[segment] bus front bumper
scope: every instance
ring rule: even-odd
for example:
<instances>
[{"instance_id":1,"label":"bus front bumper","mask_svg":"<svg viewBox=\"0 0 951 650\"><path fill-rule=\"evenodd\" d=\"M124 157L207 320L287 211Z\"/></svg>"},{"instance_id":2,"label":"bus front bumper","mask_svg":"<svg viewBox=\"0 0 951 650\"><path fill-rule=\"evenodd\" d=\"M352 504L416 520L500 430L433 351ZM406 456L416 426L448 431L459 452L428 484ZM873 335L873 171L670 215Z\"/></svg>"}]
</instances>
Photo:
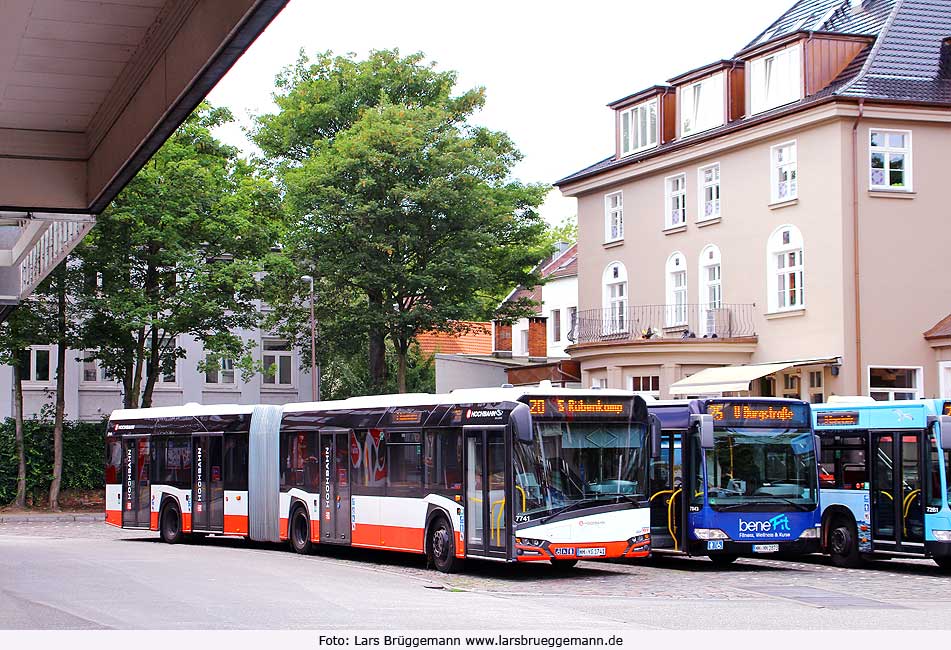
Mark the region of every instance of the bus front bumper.
<instances>
[{"instance_id":1,"label":"bus front bumper","mask_svg":"<svg viewBox=\"0 0 951 650\"><path fill-rule=\"evenodd\" d=\"M728 555L746 557L757 557L766 558L777 555L802 555L820 552L820 540L816 538L807 538L784 542L774 542L766 541L754 543L748 542L738 542L731 540L722 540L722 548L705 540L693 540L688 543L688 555Z\"/></svg>"}]
</instances>

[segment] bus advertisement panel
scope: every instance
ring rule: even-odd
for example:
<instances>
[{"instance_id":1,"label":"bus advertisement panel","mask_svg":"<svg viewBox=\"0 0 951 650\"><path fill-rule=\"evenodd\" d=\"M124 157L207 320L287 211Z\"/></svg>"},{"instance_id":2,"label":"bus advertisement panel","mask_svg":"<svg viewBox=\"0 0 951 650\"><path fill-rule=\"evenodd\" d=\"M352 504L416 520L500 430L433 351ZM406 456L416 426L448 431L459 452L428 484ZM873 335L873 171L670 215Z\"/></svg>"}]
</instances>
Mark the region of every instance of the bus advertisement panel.
<instances>
[{"instance_id":1,"label":"bus advertisement panel","mask_svg":"<svg viewBox=\"0 0 951 650\"><path fill-rule=\"evenodd\" d=\"M858 567L869 557L930 557L943 568L951 568L951 511L948 507L948 466L951 455L951 420L943 412L946 402L939 400L891 401L818 404L814 406L815 429L821 441L819 478L822 506L822 547L838 566Z\"/></svg>"},{"instance_id":2,"label":"bus advertisement panel","mask_svg":"<svg viewBox=\"0 0 951 650\"><path fill-rule=\"evenodd\" d=\"M811 428L809 404L797 400L762 398L722 398L650 403L650 411L660 418L663 429L660 459L652 463L651 480L652 547L708 557L717 563L728 564L740 556L777 553L810 553L818 550L819 520L815 443Z\"/></svg>"},{"instance_id":3,"label":"bus advertisement panel","mask_svg":"<svg viewBox=\"0 0 951 650\"><path fill-rule=\"evenodd\" d=\"M541 388L458 390L449 395L393 395L281 406L187 406L113 412L107 431L107 522L113 525L157 530L165 541L174 542L210 534L243 536L258 541L288 541L297 552L308 552L314 544L339 544L426 554L437 569L452 572L465 557L509 561L549 561L558 566L569 566L581 559L643 557L649 554L648 470L651 444L647 410L642 398L620 391Z\"/></svg>"}]
</instances>

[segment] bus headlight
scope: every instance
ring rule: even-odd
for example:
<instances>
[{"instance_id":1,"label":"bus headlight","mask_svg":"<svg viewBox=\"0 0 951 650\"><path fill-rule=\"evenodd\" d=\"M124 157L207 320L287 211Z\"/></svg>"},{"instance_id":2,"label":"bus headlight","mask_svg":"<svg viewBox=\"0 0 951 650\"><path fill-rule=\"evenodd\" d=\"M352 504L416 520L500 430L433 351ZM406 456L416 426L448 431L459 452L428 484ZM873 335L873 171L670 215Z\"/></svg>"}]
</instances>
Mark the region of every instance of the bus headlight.
<instances>
[{"instance_id":1,"label":"bus headlight","mask_svg":"<svg viewBox=\"0 0 951 650\"><path fill-rule=\"evenodd\" d=\"M727 540L731 538L722 530L713 528L695 528L694 532L697 538L701 540Z\"/></svg>"},{"instance_id":2,"label":"bus headlight","mask_svg":"<svg viewBox=\"0 0 951 650\"><path fill-rule=\"evenodd\" d=\"M934 536L937 541L947 542L951 542L951 530L933 530L932 532Z\"/></svg>"},{"instance_id":3,"label":"bus headlight","mask_svg":"<svg viewBox=\"0 0 951 650\"><path fill-rule=\"evenodd\" d=\"M818 528L811 528L803 531L799 539L814 539L819 538L820 532Z\"/></svg>"}]
</instances>

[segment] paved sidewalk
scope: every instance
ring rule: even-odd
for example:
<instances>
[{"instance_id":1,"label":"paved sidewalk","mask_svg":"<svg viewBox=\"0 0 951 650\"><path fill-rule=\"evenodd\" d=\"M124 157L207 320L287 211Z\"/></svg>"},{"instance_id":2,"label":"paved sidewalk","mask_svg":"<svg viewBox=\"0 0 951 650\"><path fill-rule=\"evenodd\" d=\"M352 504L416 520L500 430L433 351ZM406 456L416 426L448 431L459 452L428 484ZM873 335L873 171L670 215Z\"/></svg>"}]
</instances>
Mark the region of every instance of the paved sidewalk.
<instances>
[{"instance_id":1,"label":"paved sidewalk","mask_svg":"<svg viewBox=\"0 0 951 650\"><path fill-rule=\"evenodd\" d=\"M92 522L104 520L104 513L100 512L70 512L48 513L43 512L31 513L6 513L0 512L0 524L7 523L28 523L51 522Z\"/></svg>"}]
</instances>

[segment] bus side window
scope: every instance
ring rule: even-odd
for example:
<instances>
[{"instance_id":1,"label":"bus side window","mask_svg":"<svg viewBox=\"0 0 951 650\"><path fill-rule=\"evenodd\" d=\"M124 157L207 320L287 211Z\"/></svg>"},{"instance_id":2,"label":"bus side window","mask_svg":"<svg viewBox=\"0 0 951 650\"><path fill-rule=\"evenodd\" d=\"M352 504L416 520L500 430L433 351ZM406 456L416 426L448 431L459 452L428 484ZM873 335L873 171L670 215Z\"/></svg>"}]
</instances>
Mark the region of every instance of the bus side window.
<instances>
[{"instance_id":1,"label":"bus side window","mask_svg":"<svg viewBox=\"0 0 951 650\"><path fill-rule=\"evenodd\" d=\"M248 434L224 434L224 486L226 490L241 491L247 491L248 487Z\"/></svg>"},{"instance_id":2,"label":"bus side window","mask_svg":"<svg viewBox=\"0 0 951 650\"><path fill-rule=\"evenodd\" d=\"M110 438L107 443L106 452L105 479L105 484L118 484L122 482L122 459L121 440L117 438Z\"/></svg>"},{"instance_id":3,"label":"bus side window","mask_svg":"<svg viewBox=\"0 0 951 650\"><path fill-rule=\"evenodd\" d=\"M402 432L386 431L387 469L387 487L418 488L422 486L422 473L421 469L422 453L422 440L420 432Z\"/></svg>"},{"instance_id":4,"label":"bus side window","mask_svg":"<svg viewBox=\"0 0 951 650\"><path fill-rule=\"evenodd\" d=\"M462 444L461 440L462 434L460 429L439 430L433 429L425 432L424 486L430 489L457 491L461 490L462 473L461 458Z\"/></svg>"}]
</instances>

